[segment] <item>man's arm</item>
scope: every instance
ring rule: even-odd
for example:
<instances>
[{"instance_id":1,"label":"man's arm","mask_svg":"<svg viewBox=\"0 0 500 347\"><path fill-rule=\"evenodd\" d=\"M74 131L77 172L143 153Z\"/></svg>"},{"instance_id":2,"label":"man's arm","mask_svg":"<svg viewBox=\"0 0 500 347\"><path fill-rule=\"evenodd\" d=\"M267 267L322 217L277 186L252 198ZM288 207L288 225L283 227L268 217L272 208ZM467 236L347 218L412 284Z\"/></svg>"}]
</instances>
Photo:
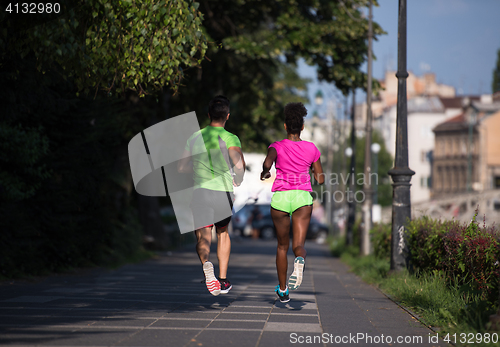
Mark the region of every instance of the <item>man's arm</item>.
<instances>
[{"instance_id":1,"label":"man's arm","mask_svg":"<svg viewBox=\"0 0 500 347\"><path fill-rule=\"evenodd\" d=\"M228 148L229 155L232 162L233 168L235 174L234 181L235 185L239 186L243 180L244 173L245 171L245 163L243 154L241 148L236 146L232 146Z\"/></svg>"},{"instance_id":2,"label":"man's arm","mask_svg":"<svg viewBox=\"0 0 500 347\"><path fill-rule=\"evenodd\" d=\"M270 170L277 156L277 152L275 148L273 147L269 147L268 150L267 155L264 161L263 165L263 169L261 173L261 180L263 180L271 177Z\"/></svg>"},{"instance_id":3,"label":"man's arm","mask_svg":"<svg viewBox=\"0 0 500 347\"><path fill-rule=\"evenodd\" d=\"M192 173L193 171L193 165L191 157L191 152L185 149L183 153L182 158L180 161L178 161L177 169L179 173Z\"/></svg>"}]
</instances>

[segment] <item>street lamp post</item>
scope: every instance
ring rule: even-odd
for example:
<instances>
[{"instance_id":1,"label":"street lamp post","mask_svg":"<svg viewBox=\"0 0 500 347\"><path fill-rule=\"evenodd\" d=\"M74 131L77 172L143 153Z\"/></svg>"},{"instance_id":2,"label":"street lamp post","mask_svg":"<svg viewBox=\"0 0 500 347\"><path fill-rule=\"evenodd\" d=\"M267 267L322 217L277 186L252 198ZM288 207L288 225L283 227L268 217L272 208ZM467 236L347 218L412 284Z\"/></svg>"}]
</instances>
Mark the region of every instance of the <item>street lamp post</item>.
<instances>
[{"instance_id":1,"label":"street lamp post","mask_svg":"<svg viewBox=\"0 0 500 347\"><path fill-rule=\"evenodd\" d=\"M407 38L406 29L407 25L406 16L406 0L399 0L398 37L398 70L396 74L398 81L397 116L395 166L389 172L393 181L392 225L391 259L390 266L390 270L401 270L407 266L407 251L405 232L405 226L407 221L411 219L410 184L411 176L415 174L408 166L408 145L407 122L407 95L406 80L408 76L406 65L407 56L406 39Z\"/></svg>"},{"instance_id":2,"label":"street lamp post","mask_svg":"<svg viewBox=\"0 0 500 347\"><path fill-rule=\"evenodd\" d=\"M317 120L318 118L317 111L315 111L313 112L312 121L312 127L311 136L311 140L314 141L315 131L315 130L317 126Z\"/></svg>"},{"instance_id":3,"label":"street lamp post","mask_svg":"<svg viewBox=\"0 0 500 347\"><path fill-rule=\"evenodd\" d=\"M371 153L372 121L371 99L372 95L372 24L372 1L370 0L369 3L369 10L368 49L367 82L367 115L366 124L365 147L364 179L364 186L365 200L363 204L363 210L364 226L361 232L361 243L360 248L362 255L368 255L370 252L370 232L372 225L372 200L371 177Z\"/></svg>"}]
</instances>

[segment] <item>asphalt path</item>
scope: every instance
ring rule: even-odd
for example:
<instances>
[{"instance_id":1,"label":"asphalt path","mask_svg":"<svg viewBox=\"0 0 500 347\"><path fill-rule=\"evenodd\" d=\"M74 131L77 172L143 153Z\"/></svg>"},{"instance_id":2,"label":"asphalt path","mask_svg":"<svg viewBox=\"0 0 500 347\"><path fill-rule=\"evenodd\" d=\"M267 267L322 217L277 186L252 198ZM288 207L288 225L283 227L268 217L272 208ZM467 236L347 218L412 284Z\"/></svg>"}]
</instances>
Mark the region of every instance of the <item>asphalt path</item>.
<instances>
[{"instance_id":1,"label":"asphalt path","mask_svg":"<svg viewBox=\"0 0 500 347\"><path fill-rule=\"evenodd\" d=\"M349 271L343 263L329 255L327 246L308 241L305 246L308 251L303 283L299 289L290 293L291 301L285 304L279 302L274 291L277 281L275 262L276 241L234 239L228 275L233 287L229 293L216 296L209 294L204 284L202 267L196 255L193 245L178 251L161 254L155 259L124 266L116 270L98 269L78 271L74 274L56 275L29 281L4 281L0 283L0 345L33 346L229 346L348 346L448 346L441 340L436 341L436 334L375 288L365 283ZM212 247L211 259L218 274L215 248ZM293 255L289 250L289 274L292 270Z\"/></svg>"}]
</instances>

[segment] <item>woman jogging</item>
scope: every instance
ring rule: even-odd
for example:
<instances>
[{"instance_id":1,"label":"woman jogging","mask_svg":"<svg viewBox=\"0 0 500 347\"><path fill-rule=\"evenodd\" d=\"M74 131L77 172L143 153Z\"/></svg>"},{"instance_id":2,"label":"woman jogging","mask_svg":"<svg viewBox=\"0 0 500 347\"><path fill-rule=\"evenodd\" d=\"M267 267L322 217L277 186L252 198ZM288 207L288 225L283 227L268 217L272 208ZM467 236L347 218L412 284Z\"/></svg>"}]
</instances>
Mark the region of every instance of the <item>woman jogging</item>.
<instances>
[{"instance_id":1,"label":"woman jogging","mask_svg":"<svg viewBox=\"0 0 500 347\"><path fill-rule=\"evenodd\" d=\"M311 217L313 200L311 195L312 189L310 180L309 169L311 168L317 182L323 185L324 179L323 171L320 159L320 153L314 143L300 140L300 134L304 127L304 118L307 114L307 110L302 103L289 103L284 108L285 122L284 127L287 133L287 138L271 144L263 164L263 170L261 174L261 181L271 176L269 171L274 162L277 174L272 187L273 195L271 203L271 215L276 230L278 246L277 247L276 262L279 284L275 290L281 302L289 302L289 290L295 290L301 285L305 263L306 253L304 246L306 235ZM293 235L292 248L295 256L293 272L286 286L287 262L287 254L289 247L289 237L290 223L292 223Z\"/></svg>"}]
</instances>

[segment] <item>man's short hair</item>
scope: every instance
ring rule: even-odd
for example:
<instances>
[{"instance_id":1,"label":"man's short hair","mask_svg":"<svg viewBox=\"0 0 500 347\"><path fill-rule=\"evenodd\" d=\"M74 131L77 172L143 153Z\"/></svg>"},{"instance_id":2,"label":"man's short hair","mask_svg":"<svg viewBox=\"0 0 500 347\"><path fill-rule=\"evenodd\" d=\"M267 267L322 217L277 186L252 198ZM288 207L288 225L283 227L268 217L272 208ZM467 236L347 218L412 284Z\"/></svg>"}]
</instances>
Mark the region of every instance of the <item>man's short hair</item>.
<instances>
[{"instance_id":1,"label":"man's short hair","mask_svg":"<svg viewBox=\"0 0 500 347\"><path fill-rule=\"evenodd\" d=\"M211 100L209 104L209 115L212 120L222 120L228 115L230 111L229 107L230 103L228 98L222 95L218 95Z\"/></svg>"}]
</instances>

